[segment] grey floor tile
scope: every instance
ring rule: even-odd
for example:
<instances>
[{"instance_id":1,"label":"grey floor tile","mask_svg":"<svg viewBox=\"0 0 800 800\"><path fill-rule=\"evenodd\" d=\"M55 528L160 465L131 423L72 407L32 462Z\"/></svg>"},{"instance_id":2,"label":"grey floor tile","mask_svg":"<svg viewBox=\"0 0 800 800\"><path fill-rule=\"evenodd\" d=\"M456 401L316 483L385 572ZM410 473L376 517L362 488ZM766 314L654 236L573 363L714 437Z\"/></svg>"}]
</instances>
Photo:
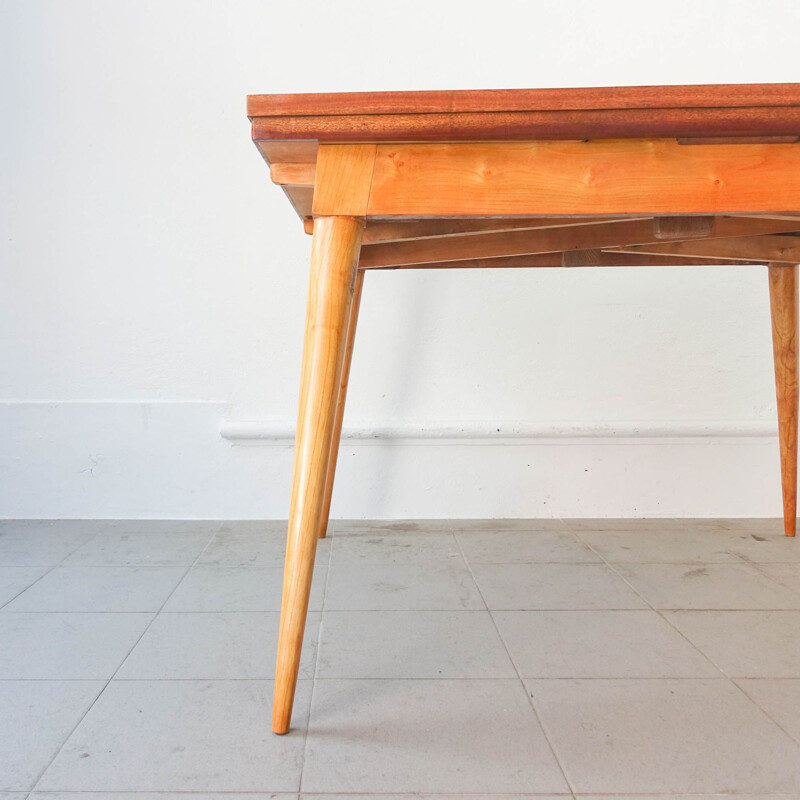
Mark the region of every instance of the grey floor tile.
<instances>
[{"instance_id":1,"label":"grey floor tile","mask_svg":"<svg viewBox=\"0 0 800 800\"><path fill-rule=\"evenodd\" d=\"M449 519L380 520L342 520L331 520L330 525L333 530L334 535L361 534L379 535L406 532L412 532L435 533L440 532L451 533L455 522Z\"/></svg>"},{"instance_id":2,"label":"grey floor tile","mask_svg":"<svg viewBox=\"0 0 800 800\"><path fill-rule=\"evenodd\" d=\"M176 520L154 519L129 519L125 520L117 520L105 521L106 526L110 521L110 527L105 527L98 532L113 532L119 534L202 534L209 538L220 529L222 525L229 524L218 520ZM102 525L101 521L92 521Z\"/></svg>"},{"instance_id":3,"label":"grey floor tile","mask_svg":"<svg viewBox=\"0 0 800 800\"><path fill-rule=\"evenodd\" d=\"M469 680L448 681L364 680L338 681L318 681L315 687L302 788L303 792L431 792L509 793L518 792L564 792L568 789L519 681Z\"/></svg>"},{"instance_id":4,"label":"grey floor tile","mask_svg":"<svg viewBox=\"0 0 800 800\"><path fill-rule=\"evenodd\" d=\"M769 533L743 532L736 532L731 536L730 551L745 560L756 563L780 562L785 563L800 562L800 547L796 546L797 537L786 537L782 530Z\"/></svg>"},{"instance_id":5,"label":"grey floor tile","mask_svg":"<svg viewBox=\"0 0 800 800\"><path fill-rule=\"evenodd\" d=\"M221 521L198 520L129 519L71 519L67 520L25 520L30 529L64 531L68 532L79 531L92 535L107 534L125 534L202 533L210 536L220 528ZM0 522L0 532L2 529L2 522Z\"/></svg>"},{"instance_id":6,"label":"grey floor tile","mask_svg":"<svg viewBox=\"0 0 800 800\"><path fill-rule=\"evenodd\" d=\"M578 794L574 795L575 800L800 800L800 794L788 794L740 793L733 794L729 793L673 794L652 793L644 794Z\"/></svg>"},{"instance_id":7,"label":"grey floor tile","mask_svg":"<svg viewBox=\"0 0 800 800\"><path fill-rule=\"evenodd\" d=\"M666 529L662 531L634 530L577 531L577 536L609 562L657 563L717 563L741 560L731 550L734 537L728 532L687 529Z\"/></svg>"},{"instance_id":8,"label":"grey floor tile","mask_svg":"<svg viewBox=\"0 0 800 800\"><path fill-rule=\"evenodd\" d=\"M652 680L527 680L543 723L576 793L779 793L800 792L800 747L727 679Z\"/></svg>"},{"instance_id":9,"label":"grey floor tile","mask_svg":"<svg viewBox=\"0 0 800 800\"><path fill-rule=\"evenodd\" d=\"M42 566L36 567L0 567L0 606L7 604L15 597L29 587L51 568Z\"/></svg>"},{"instance_id":10,"label":"grey floor tile","mask_svg":"<svg viewBox=\"0 0 800 800\"><path fill-rule=\"evenodd\" d=\"M370 611L326 612L322 623L317 678L332 678L514 678L516 673L487 611L425 611Z\"/></svg>"},{"instance_id":11,"label":"grey floor tile","mask_svg":"<svg viewBox=\"0 0 800 800\"><path fill-rule=\"evenodd\" d=\"M743 690L751 698L791 736L800 743L800 679L737 679L736 682Z\"/></svg>"},{"instance_id":12,"label":"grey floor tile","mask_svg":"<svg viewBox=\"0 0 800 800\"><path fill-rule=\"evenodd\" d=\"M72 527L59 528L55 525L27 526L15 527L5 526L0 529L0 566L55 566L75 550L93 538L94 534L84 529Z\"/></svg>"},{"instance_id":13,"label":"grey floor tile","mask_svg":"<svg viewBox=\"0 0 800 800\"><path fill-rule=\"evenodd\" d=\"M607 565L583 564L473 564L473 574L489 609L628 609L647 608L646 603L617 575Z\"/></svg>"},{"instance_id":14,"label":"grey floor tile","mask_svg":"<svg viewBox=\"0 0 800 800\"><path fill-rule=\"evenodd\" d=\"M35 535L41 533L54 533L68 538L78 533L89 536L107 528L109 521L69 519L0 519L0 538L11 534L23 536Z\"/></svg>"},{"instance_id":15,"label":"grey floor tile","mask_svg":"<svg viewBox=\"0 0 800 800\"><path fill-rule=\"evenodd\" d=\"M411 794L359 793L356 800L571 800L573 796L565 793L553 794L497 794L493 793L487 794L464 793L456 794L441 794L415 793ZM346 793L312 793L304 792L301 796L301 800L351 800L353 795Z\"/></svg>"},{"instance_id":16,"label":"grey floor tile","mask_svg":"<svg viewBox=\"0 0 800 800\"><path fill-rule=\"evenodd\" d=\"M796 592L800 593L800 563L760 563L756 566L760 571L780 584Z\"/></svg>"},{"instance_id":17,"label":"grey floor tile","mask_svg":"<svg viewBox=\"0 0 800 800\"><path fill-rule=\"evenodd\" d=\"M800 609L800 593L796 593L774 581L749 564L634 564L618 565L618 570L647 601L659 609Z\"/></svg>"},{"instance_id":18,"label":"grey floor tile","mask_svg":"<svg viewBox=\"0 0 800 800\"><path fill-rule=\"evenodd\" d=\"M360 563L332 564L329 571L325 602L325 610L406 610L417 609L440 610L479 609L486 608L474 581L462 559L453 558L412 564L382 564Z\"/></svg>"},{"instance_id":19,"label":"grey floor tile","mask_svg":"<svg viewBox=\"0 0 800 800\"><path fill-rule=\"evenodd\" d=\"M800 677L800 611L689 611L665 611L666 618L682 632L694 645L727 674L733 677Z\"/></svg>"},{"instance_id":20,"label":"grey floor tile","mask_svg":"<svg viewBox=\"0 0 800 800\"><path fill-rule=\"evenodd\" d=\"M362 564L389 564L402 565L446 559L462 560L461 553L453 533L396 532L384 534L332 537L332 563L336 565L353 563Z\"/></svg>"},{"instance_id":21,"label":"grey floor tile","mask_svg":"<svg viewBox=\"0 0 800 800\"><path fill-rule=\"evenodd\" d=\"M295 793L251 792L242 793L238 792L211 793L199 792L65 792L40 792L36 791L27 796L31 800L298 800L299 795ZM6 799L0 795L0 800Z\"/></svg>"},{"instance_id":22,"label":"grey floor tile","mask_svg":"<svg viewBox=\"0 0 800 800\"><path fill-rule=\"evenodd\" d=\"M25 613L5 612L0 615L0 679L97 679L110 678L139 638L152 618L153 614L69 613Z\"/></svg>"},{"instance_id":23,"label":"grey floor tile","mask_svg":"<svg viewBox=\"0 0 800 800\"><path fill-rule=\"evenodd\" d=\"M234 567L282 567L284 563L286 538L285 532L280 533L267 531L262 533L243 531L236 528L232 530L222 529L211 541L199 560L198 564ZM316 563L321 565L327 563L329 556L330 540L326 538L318 542L316 554Z\"/></svg>"},{"instance_id":24,"label":"grey floor tile","mask_svg":"<svg viewBox=\"0 0 800 800\"><path fill-rule=\"evenodd\" d=\"M288 520L230 520L224 521L220 524L219 533L237 533L261 535L268 534L277 534L286 537L288 524Z\"/></svg>"},{"instance_id":25,"label":"grey floor tile","mask_svg":"<svg viewBox=\"0 0 800 800\"><path fill-rule=\"evenodd\" d=\"M480 532L476 531L458 532L456 536L468 562L493 564L538 562L539 563L559 562L566 563L599 563L601 558L571 532L563 530L539 531L512 531Z\"/></svg>"},{"instance_id":26,"label":"grey floor tile","mask_svg":"<svg viewBox=\"0 0 800 800\"><path fill-rule=\"evenodd\" d=\"M233 611L280 611L283 577L283 567L260 568L256 567L229 567L198 564L189 571L166 603L164 611L203 611L210 612ZM327 565L317 566L314 571L309 606L312 611L321 610L327 576Z\"/></svg>"},{"instance_id":27,"label":"grey floor tile","mask_svg":"<svg viewBox=\"0 0 800 800\"><path fill-rule=\"evenodd\" d=\"M800 547L782 535L780 520L435 520L334 522L331 536L319 544L295 723L288 738L269 733L272 684L287 521L190 521L140 520L0 521L0 618L0 678L0 766L0 800L22 800L104 684L120 663L126 661L30 797L53 800L165 800L227 798L231 800L457 800L569 799L571 795L552 759L506 647L530 688L544 687L543 722L584 800L800 800ZM298 795L312 674L317 669L304 792ZM31 781L5 785L31 767ZM711 661L738 681L741 691L722 677ZM68 691L89 686L85 701ZM494 612L487 612L472 570ZM637 591L664 612L652 612ZM166 596L165 612L151 619Z\"/></svg>"},{"instance_id":28,"label":"grey floor tile","mask_svg":"<svg viewBox=\"0 0 800 800\"><path fill-rule=\"evenodd\" d=\"M718 677L719 671L658 614L651 610L628 611L602 611L496 611L492 614L520 675L525 678Z\"/></svg>"},{"instance_id":29,"label":"grey floor tile","mask_svg":"<svg viewBox=\"0 0 800 800\"><path fill-rule=\"evenodd\" d=\"M10 603L5 610L10 611L123 612L136 612L157 611L185 573L185 567L57 567Z\"/></svg>"},{"instance_id":30,"label":"grey floor tile","mask_svg":"<svg viewBox=\"0 0 800 800\"><path fill-rule=\"evenodd\" d=\"M292 733L279 738L270 732L272 681L112 681L45 773L36 789L45 791L294 792L298 790L310 691L308 681L298 683Z\"/></svg>"},{"instance_id":31,"label":"grey floor tile","mask_svg":"<svg viewBox=\"0 0 800 800\"><path fill-rule=\"evenodd\" d=\"M25 533L57 530L64 533L69 534L77 530L87 531L91 534L98 532L91 527L108 521L71 519L0 519L0 534L16 532Z\"/></svg>"},{"instance_id":32,"label":"grey floor tile","mask_svg":"<svg viewBox=\"0 0 800 800\"><path fill-rule=\"evenodd\" d=\"M157 617L118 672L118 679L273 679L275 674L279 612L241 612L219 613L185 613L162 613ZM310 611L307 620L300 669L300 678L313 678L319 626L319 613Z\"/></svg>"},{"instance_id":33,"label":"grey floor tile","mask_svg":"<svg viewBox=\"0 0 800 800\"><path fill-rule=\"evenodd\" d=\"M650 532L655 533L689 531L706 533L738 531L760 535L783 533L783 519L772 518L630 518L580 518L563 520L571 530L606 531L630 531L642 533Z\"/></svg>"},{"instance_id":34,"label":"grey floor tile","mask_svg":"<svg viewBox=\"0 0 800 800\"><path fill-rule=\"evenodd\" d=\"M570 520L555 518L496 518L494 519L456 519L451 521L451 530L458 532L506 532L521 531L525 532L538 531L548 531L569 530Z\"/></svg>"},{"instance_id":35,"label":"grey floor tile","mask_svg":"<svg viewBox=\"0 0 800 800\"><path fill-rule=\"evenodd\" d=\"M212 537L210 533L181 532L143 533L110 532L98 535L79 548L63 562L67 566L188 566L192 564Z\"/></svg>"},{"instance_id":36,"label":"grey floor tile","mask_svg":"<svg viewBox=\"0 0 800 800\"><path fill-rule=\"evenodd\" d=\"M0 715L2 719L0 726L0 789L9 791L30 790L104 686L102 681L10 681L0 681Z\"/></svg>"}]
</instances>

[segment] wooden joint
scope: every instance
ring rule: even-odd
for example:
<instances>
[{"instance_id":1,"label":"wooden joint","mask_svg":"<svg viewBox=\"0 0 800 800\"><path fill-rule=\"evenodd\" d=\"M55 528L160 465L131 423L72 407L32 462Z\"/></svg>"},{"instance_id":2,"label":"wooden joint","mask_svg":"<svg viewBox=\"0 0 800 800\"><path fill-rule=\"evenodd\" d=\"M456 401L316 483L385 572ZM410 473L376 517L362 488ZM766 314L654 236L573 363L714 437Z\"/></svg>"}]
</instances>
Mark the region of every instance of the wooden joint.
<instances>
[{"instance_id":1,"label":"wooden joint","mask_svg":"<svg viewBox=\"0 0 800 800\"><path fill-rule=\"evenodd\" d=\"M376 144L350 145L320 145L316 164L313 205L313 216L348 216L364 218L367 214L377 148Z\"/></svg>"}]
</instances>

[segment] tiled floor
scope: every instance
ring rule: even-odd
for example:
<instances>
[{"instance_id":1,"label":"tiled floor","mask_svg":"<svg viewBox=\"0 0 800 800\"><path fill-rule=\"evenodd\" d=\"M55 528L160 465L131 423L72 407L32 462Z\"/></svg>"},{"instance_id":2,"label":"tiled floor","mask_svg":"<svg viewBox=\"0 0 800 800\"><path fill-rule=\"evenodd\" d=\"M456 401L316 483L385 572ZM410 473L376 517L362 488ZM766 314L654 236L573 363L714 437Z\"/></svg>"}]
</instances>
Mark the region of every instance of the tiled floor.
<instances>
[{"instance_id":1,"label":"tiled floor","mask_svg":"<svg viewBox=\"0 0 800 800\"><path fill-rule=\"evenodd\" d=\"M778 521L634 520L342 523L319 546L292 732L283 738L270 734L269 725L283 551L283 524L258 522L0 522L0 800L177 800L356 799L591 800L707 800L738 796L761 800L800 800L800 542L784 538Z\"/></svg>"}]
</instances>

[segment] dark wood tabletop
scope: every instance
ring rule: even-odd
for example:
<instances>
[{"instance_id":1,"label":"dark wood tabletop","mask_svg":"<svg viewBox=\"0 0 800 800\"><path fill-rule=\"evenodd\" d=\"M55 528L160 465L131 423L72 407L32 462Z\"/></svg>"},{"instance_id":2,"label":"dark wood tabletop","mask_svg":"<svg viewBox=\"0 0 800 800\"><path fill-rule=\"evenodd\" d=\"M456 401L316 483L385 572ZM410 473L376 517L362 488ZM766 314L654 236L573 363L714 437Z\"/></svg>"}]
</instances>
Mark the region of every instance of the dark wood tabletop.
<instances>
[{"instance_id":1,"label":"dark wood tabletop","mask_svg":"<svg viewBox=\"0 0 800 800\"><path fill-rule=\"evenodd\" d=\"M356 141L467 141L665 137L800 137L800 83L763 84L445 91L284 94L249 95L247 105L254 141L307 140L331 142Z\"/></svg>"}]
</instances>

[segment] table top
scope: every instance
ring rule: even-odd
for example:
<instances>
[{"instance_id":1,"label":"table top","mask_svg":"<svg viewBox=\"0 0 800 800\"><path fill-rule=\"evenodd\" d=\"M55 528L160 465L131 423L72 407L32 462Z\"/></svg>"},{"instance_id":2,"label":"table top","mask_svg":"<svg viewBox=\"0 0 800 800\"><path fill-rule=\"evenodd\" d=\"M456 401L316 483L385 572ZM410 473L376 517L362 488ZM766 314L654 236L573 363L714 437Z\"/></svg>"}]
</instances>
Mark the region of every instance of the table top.
<instances>
[{"instance_id":1,"label":"table top","mask_svg":"<svg viewBox=\"0 0 800 800\"><path fill-rule=\"evenodd\" d=\"M680 143L731 142L800 142L800 83L766 84L655 86L588 88L284 94L249 95L246 109L252 123L252 139L269 165L314 164L319 143L364 142L389 143L434 142L478 142L655 138L677 139ZM290 178L279 181L302 219L311 216L312 191L305 180Z\"/></svg>"},{"instance_id":2,"label":"table top","mask_svg":"<svg viewBox=\"0 0 800 800\"><path fill-rule=\"evenodd\" d=\"M252 136L255 142L278 141L472 141L662 137L795 137L800 135L800 83L763 84L537 89L250 95L247 101L247 112L252 121Z\"/></svg>"},{"instance_id":3,"label":"table top","mask_svg":"<svg viewBox=\"0 0 800 800\"><path fill-rule=\"evenodd\" d=\"M800 83L357 93L249 95L246 110L252 122L252 139L269 165L273 181L282 187L310 233L319 144L370 143L377 147L360 265L365 268L397 268L402 266L569 266L623 264L796 262L800 256L796 169L800 152ZM538 173L528 176L532 193L538 184L551 184L559 207L567 205L559 192L581 194L580 211L517 210L513 202L518 191L504 184L535 162ZM768 218L723 216L715 201L719 191L738 192L744 212L760 210L754 191L775 193L773 214ZM667 210L610 207L610 199L634 197L641 177L636 164L646 170L653 197L670 196ZM403 161L425 149L428 185L409 195L409 183L421 175L393 159L402 146ZM436 175L459 186L458 201L470 187L483 193L474 208L458 202L439 186ZM752 145L728 151L715 162L714 147L679 147L685 144ZM509 209L490 207L493 196L508 198ZM451 146L460 148L459 164L448 161ZM685 186L674 186L667 178L685 176ZM526 195L519 208L539 208ZM407 198L425 197L424 210ZM428 143L442 147L438 162ZM443 211L427 198L443 198ZM594 209L590 201L596 195L602 202ZM684 214L673 220L658 214ZM489 219L458 220L459 215Z\"/></svg>"}]
</instances>

